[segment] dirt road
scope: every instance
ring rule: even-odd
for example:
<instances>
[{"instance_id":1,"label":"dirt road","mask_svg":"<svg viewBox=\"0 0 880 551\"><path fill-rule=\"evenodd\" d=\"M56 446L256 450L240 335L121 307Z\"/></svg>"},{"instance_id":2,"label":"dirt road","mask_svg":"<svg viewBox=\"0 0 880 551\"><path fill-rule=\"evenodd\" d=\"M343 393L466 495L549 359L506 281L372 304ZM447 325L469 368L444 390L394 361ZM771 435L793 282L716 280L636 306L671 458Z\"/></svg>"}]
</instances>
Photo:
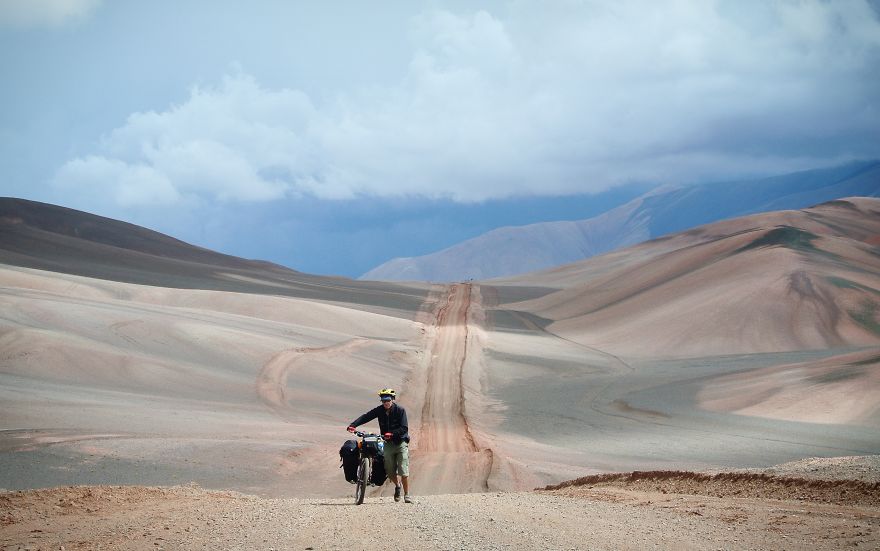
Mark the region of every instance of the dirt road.
<instances>
[{"instance_id":1,"label":"dirt road","mask_svg":"<svg viewBox=\"0 0 880 551\"><path fill-rule=\"evenodd\" d=\"M470 329L469 312L472 306L472 284L456 284L449 287L445 300L437 311L428 347L430 353L425 393L421 415L421 425L415 435L412 452L413 472L413 489L418 495L487 491L492 458L491 450L479 448L466 418L464 404L463 371L467 362L474 359L468 357Z\"/></svg>"}]
</instances>

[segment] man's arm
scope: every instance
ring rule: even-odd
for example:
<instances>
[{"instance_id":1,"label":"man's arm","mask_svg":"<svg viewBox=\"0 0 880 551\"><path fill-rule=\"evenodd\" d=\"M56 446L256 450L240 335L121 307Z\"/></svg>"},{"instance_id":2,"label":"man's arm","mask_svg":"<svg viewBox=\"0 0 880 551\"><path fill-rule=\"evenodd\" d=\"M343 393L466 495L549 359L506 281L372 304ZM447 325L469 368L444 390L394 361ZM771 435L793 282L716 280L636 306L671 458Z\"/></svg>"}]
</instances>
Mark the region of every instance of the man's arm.
<instances>
[{"instance_id":1,"label":"man's arm","mask_svg":"<svg viewBox=\"0 0 880 551\"><path fill-rule=\"evenodd\" d=\"M357 427L370 421L378 417L378 408L374 408L359 417L355 420L350 423L349 426Z\"/></svg>"}]
</instances>

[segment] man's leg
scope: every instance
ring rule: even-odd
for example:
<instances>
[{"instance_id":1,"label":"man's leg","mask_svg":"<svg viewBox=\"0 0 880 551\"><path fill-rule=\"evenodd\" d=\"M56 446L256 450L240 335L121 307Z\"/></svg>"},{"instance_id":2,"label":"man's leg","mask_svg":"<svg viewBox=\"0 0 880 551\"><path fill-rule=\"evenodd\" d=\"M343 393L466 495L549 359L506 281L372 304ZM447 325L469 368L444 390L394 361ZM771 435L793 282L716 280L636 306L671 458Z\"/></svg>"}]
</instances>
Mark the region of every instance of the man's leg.
<instances>
[{"instance_id":1,"label":"man's leg","mask_svg":"<svg viewBox=\"0 0 880 551\"><path fill-rule=\"evenodd\" d=\"M397 456L399 452L399 447L390 444L386 444L385 451L385 466L388 477L395 484L394 501L399 501L401 496L400 487L400 481L397 468L398 460Z\"/></svg>"},{"instance_id":2,"label":"man's leg","mask_svg":"<svg viewBox=\"0 0 880 551\"><path fill-rule=\"evenodd\" d=\"M399 463L398 467L402 480L404 492L404 501L407 503L412 503L409 494L409 487L408 483L409 473L409 463L408 444L404 442L400 447Z\"/></svg>"}]
</instances>

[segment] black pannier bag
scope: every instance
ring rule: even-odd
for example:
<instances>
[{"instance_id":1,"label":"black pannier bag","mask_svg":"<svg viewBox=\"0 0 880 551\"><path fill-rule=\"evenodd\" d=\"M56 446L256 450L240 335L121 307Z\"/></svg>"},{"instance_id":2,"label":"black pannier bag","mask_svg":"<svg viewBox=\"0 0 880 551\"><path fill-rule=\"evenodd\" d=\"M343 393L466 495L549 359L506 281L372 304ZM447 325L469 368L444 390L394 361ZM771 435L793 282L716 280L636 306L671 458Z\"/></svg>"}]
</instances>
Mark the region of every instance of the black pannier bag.
<instances>
[{"instance_id":1,"label":"black pannier bag","mask_svg":"<svg viewBox=\"0 0 880 551\"><path fill-rule=\"evenodd\" d=\"M362 448L361 450L363 455L369 457L376 457L382 454L383 447L383 443L377 436L367 436L362 441Z\"/></svg>"},{"instance_id":2,"label":"black pannier bag","mask_svg":"<svg viewBox=\"0 0 880 551\"><path fill-rule=\"evenodd\" d=\"M358 456L357 441L355 440L347 440L342 446L339 452L342 463L341 467L344 472L346 480L351 483L357 483Z\"/></svg>"},{"instance_id":3,"label":"black pannier bag","mask_svg":"<svg viewBox=\"0 0 880 551\"><path fill-rule=\"evenodd\" d=\"M373 459L371 477L371 482L373 485L380 486L384 484L386 479L386 471L384 461L384 457L380 449L380 454Z\"/></svg>"}]
</instances>

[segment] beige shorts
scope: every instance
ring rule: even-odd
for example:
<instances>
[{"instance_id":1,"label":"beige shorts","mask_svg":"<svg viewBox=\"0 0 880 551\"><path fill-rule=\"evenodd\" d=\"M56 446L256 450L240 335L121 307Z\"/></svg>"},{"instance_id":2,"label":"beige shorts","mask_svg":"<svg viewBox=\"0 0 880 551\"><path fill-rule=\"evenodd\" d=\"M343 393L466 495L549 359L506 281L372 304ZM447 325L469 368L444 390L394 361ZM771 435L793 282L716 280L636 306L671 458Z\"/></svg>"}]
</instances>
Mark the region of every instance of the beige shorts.
<instances>
[{"instance_id":1,"label":"beige shorts","mask_svg":"<svg viewBox=\"0 0 880 551\"><path fill-rule=\"evenodd\" d=\"M384 463L387 476L391 477L395 475L409 476L409 462L408 443L404 442L400 444L386 443L384 447Z\"/></svg>"}]
</instances>

